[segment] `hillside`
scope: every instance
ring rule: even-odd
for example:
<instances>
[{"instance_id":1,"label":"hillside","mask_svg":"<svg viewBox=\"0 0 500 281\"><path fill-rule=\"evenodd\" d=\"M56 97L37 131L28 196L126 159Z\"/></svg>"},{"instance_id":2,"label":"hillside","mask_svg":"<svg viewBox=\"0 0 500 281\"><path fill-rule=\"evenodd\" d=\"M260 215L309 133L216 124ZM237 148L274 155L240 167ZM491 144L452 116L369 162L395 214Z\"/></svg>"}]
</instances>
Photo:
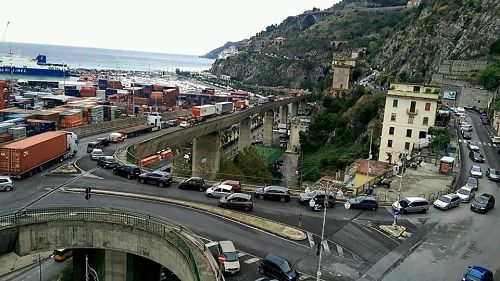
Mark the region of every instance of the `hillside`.
<instances>
[{"instance_id":1,"label":"hillside","mask_svg":"<svg viewBox=\"0 0 500 281\"><path fill-rule=\"evenodd\" d=\"M213 50L202 56L199 57L203 58L212 59L217 59L220 53L226 49L227 49L234 46L236 48L238 48L241 41L236 42L232 42L231 41L227 42L222 46Z\"/></svg>"}]
</instances>

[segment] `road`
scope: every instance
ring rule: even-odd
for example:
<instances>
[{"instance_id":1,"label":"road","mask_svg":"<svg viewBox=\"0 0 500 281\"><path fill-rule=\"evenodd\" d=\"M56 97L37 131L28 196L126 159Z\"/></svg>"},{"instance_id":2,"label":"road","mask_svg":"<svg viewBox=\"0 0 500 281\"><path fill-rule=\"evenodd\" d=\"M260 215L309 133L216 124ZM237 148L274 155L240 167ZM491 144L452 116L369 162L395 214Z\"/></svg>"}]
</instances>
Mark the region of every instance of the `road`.
<instances>
[{"instance_id":1,"label":"road","mask_svg":"<svg viewBox=\"0 0 500 281\"><path fill-rule=\"evenodd\" d=\"M56 262L50 258L41 262L40 267L39 264L35 264L26 268L1 277L0 281L9 281L13 280L20 281L52 281L57 280L58 273L62 271L65 265L72 262L71 258L64 262ZM42 278L40 280L40 269L42 274Z\"/></svg>"},{"instance_id":2,"label":"road","mask_svg":"<svg viewBox=\"0 0 500 281\"><path fill-rule=\"evenodd\" d=\"M460 207L442 212L447 215L430 219L438 224L423 240L418 247L383 279L388 281L411 280L460 280L467 267L471 265L481 265L492 270L498 279L500 275L500 256L498 240L500 236L500 219L499 221L500 211L498 207L484 215L471 212L469 208L470 204L462 203ZM480 148L486 159L486 164L479 164L484 172L487 167L500 168L500 162L495 145L491 144L491 139L477 114L468 112L467 117L467 122L473 125L473 140L481 143ZM468 151L465 140L460 140L460 150L462 157L461 177L460 182L464 183L466 178L473 163L468 157ZM499 183L490 181L484 176L480 181L477 197L483 193L489 193L500 199ZM436 209L431 212L441 212Z\"/></svg>"}]
</instances>

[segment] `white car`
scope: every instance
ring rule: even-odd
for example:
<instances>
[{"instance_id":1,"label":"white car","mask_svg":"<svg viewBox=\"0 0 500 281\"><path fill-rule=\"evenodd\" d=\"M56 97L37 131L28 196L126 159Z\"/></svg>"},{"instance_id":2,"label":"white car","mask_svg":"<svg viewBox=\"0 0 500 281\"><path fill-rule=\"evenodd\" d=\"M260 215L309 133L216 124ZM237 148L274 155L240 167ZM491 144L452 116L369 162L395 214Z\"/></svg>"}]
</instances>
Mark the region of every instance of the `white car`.
<instances>
[{"instance_id":1,"label":"white car","mask_svg":"<svg viewBox=\"0 0 500 281\"><path fill-rule=\"evenodd\" d=\"M474 177L481 178L483 174L482 173L481 167L476 165L471 166L470 175Z\"/></svg>"},{"instance_id":2,"label":"white car","mask_svg":"<svg viewBox=\"0 0 500 281\"><path fill-rule=\"evenodd\" d=\"M496 144L500 144L500 137L496 136L492 138L492 143Z\"/></svg>"},{"instance_id":3,"label":"white car","mask_svg":"<svg viewBox=\"0 0 500 281\"><path fill-rule=\"evenodd\" d=\"M93 149L93 150L90 155L92 160L96 160L99 159L99 158L104 156L104 154L102 150L103 149Z\"/></svg>"},{"instance_id":4,"label":"white car","mask_svg":"<svg viewBox=\"0 0 500 281\"><path fill-rule=\"evenodd\" d=\"M460 188L456 193L461 199L462 202L467 203L472 199L475 197L475 191L473 187L465 186L464 186Z\"/></svg>"},{"instance_id":5,"label":"white car","mask_svg":"<svg viewBox=\"0 0 500 281\"><path fill-rule=\"evenodd\" d=\"M240 270L240 266L238 254L233 243L230 241L219 241L217 249L218 249L218 261L220 265L221 271L228 274L237 274Z\"/></svg>"},{"instance_id":6,"label":"white car","mask_svg":"<svg viewBox=\"0 0 500 281\"><path fill-rule=\"evenodd\" d=\"M213 197L218 198L226 196L232 194L230 193L234 193L234 187L230 185L226 185L222 184L212 187L208 188L205 193L207 197Z\"/></svg>"},{"instance_id":7,"label":"white car","mask_svg":"<svg viewBox=\"0 0 500 281\"><path fill-rule=\"evenodd\" d=\"M187 128L191 126L191 125L190 123L186 121L182 121L179 126L182 128Z\"/></svg>"},{"instance_id":8,"label":"white car","mask_svg":"<svg viewBox=\"0 0 500 281\"><path fill-rule=\"evenodd\" d=\"M480 150L478 145L479 144L474 141L470 141L467 143L467 147L471 150L474 151L478 151Z\"/></svg>"}]
</instances>

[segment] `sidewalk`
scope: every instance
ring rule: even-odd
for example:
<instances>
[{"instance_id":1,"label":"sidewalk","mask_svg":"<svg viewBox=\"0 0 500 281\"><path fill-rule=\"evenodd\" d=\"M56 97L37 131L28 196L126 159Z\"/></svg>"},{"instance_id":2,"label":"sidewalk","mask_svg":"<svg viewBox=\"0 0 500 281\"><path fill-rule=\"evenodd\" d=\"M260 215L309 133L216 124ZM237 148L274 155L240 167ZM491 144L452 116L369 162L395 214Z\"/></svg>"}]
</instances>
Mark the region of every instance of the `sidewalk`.
<instances>
[{"instance_id":1,"label":"sidewalk","mask_svg":"<svg viewBox=\"0 0 500 281\"><path fill-rule=\"evenodd\" d=\"M34 264L39 262L39 254L33 254L20 257L13 252L7 254L0 256L0 276L3 276L14 271L16 271ZM42 261L51 256L53 252L52 251L40 252L40 258Z\"/></svg>"}]
</instances>

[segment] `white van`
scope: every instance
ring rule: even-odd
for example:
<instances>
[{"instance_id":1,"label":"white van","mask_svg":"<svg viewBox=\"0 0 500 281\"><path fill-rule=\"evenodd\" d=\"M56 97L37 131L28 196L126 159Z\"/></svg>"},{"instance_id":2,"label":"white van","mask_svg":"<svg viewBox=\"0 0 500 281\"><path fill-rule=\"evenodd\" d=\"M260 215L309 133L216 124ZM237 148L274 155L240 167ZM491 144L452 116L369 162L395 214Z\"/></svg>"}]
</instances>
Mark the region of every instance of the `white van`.
<instances>
[{"instance_id":1,"label":"white van","mask_svg":"<svg viewBox=\"0 0 500 281\"><path fill-rule=\"evenodd\" d=\"M124 141L124 137L123 134L116 132L114 132L110 134L109 137L110 142L117 143L122 142Z\"/></svg>"},{"instance_id":2,"label":"white van","mask_svg":"<svg viewBox=\"0 0 500 281\"><path fill-rule=\"evenodd\" d=\"M465 117L465 108L461 107L457 107L456 110L456 112L457 116L461 117Z\"/></svg>"}]
</instances>

